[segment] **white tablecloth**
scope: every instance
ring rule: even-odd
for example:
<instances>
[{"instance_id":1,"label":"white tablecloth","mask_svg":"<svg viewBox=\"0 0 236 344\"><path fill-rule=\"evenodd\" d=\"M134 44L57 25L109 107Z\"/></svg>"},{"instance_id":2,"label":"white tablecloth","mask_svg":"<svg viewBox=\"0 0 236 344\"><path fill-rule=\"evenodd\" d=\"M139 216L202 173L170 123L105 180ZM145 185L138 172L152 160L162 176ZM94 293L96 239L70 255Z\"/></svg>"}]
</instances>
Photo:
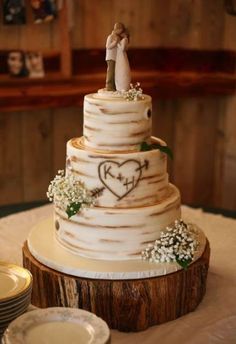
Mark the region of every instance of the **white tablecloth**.
<instances>
[{"instance_id":1,"label":"white tablecloth","mask_svg":"<svg viewBox=\"0 0 236 344\"><path fill-rule=\"evenodd\" d=\"M236 344L236 220L217 215L202 212L200 209L194 209L182 206L183 220L195 223L204 230L210 242L211 248L211 256L206 295L196 311L171 322L158 326L152 327L145 331L136 333L123 333L112 330L112 344L119 344L185 344ZM42 207L12 215L0 219L0 259L17 264L22 264L22 259L21 248L32 226L36 223L52 214L52 205L47 205Z\"/></svg>"}]
</instances>

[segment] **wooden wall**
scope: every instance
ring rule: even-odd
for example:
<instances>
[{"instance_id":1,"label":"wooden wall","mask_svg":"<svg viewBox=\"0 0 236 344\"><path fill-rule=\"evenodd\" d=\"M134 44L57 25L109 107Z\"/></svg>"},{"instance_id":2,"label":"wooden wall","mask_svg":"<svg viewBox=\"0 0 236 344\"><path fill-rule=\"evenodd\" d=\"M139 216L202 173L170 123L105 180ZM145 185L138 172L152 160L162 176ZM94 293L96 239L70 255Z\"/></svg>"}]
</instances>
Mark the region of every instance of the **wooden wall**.
<instances>
[{"instance_id":1,"label":"wooden wall","mask_svg":"<svg viewBox=\"0 0 236 344\"><path fill-rule=\"evenodd\" d=\"M154 126L153 133L165 139L174 151L175 158L169 168L171 179L181 190L184 203L199 205L205 205L236 210L236 194L235 190L236 180L236 97L224 96L220 97L206 97L159 100L155 102ZM236 17L229 16L224 9L224 0L99 0L74 0L74 26L71 34L72 48L94 48L103 47L105 39L115 21L123 21L129 27L131 34L131 46L136 47L177 47L203 49L228 49L236 51ZM82 108L65 109L9 113L0 113L0 204L18 203L44 199L48 183L58 168L63 168L65 157L65 143L70 137L82 135ZM31 25L19 27L7 27L0 24L0 49L11 49L20 48L24 49L57 50L60 43L56 20L53 24Z\"/></svg>"},{"instance_id":2,"label":"wooden wall","mask_svg":"<svg viewBox=\"0 0 236 344\"><path fill-rule=\"evenodd\" d=\"M107 36L116 21L123 21L127 26L131 34L131 47L177 47L203 49L229 49L236 50L236 45L235 36L236 32L235 17L228 15L224 8L224 0L128 0L73 0L74 5L72 9L73 12L71 16L73 25L71 34L72 48L103 48ZM0 49L14 49L19 48L29 50L37 49L44 50L58 49L61 44L58 32L58 25L57 20L51 23L39 25L33 24L31 10L27 6L27 25L17 26L6 26L2 25L2 17L0 21Z\"/></svg>"},{"instance_id":3,"label":"wooden wall","mask_svg":"<svg viewBox=\"0 0 236 344\"><path fill-rule=\"evenodd\" d=\"M103 47L107 35L111 30L113 23L119 21L126 23L130 31L132 39L131 44L132 47L172 47L174 46L187 48L206 49L231 49L235 50L236 46L235 37L236 31L235 18L226 14L224 7L224 0L128 0L101 0L98 2L94 0L74 0L75 4L74 12L75 26L72 35L72 45L76 48L98 48Z\"/></svg>"},{"instance_id":4,"label":"wooden wall","mask_svg":"<svg viewBox=\"0 0 236 344\"><path fill-rule=\"evenodd\" d=\"M27 202L45 199L48 184L58 169L64 168L65 160L65 146L67 141L71 138L82 134L82 109L74 108L69 109L8 113L0 113L0 136L1 140L0 151L0 204L5 204Z\"/></svg>"},{"instance_id":5,"label":"wooden wall","mask_svg":"<svg viewBox=\"0 0 236 344\"><path fill-rule=\"evenodd\" d=\"M236 112L236 97L200 97L193 98L166 100L155 102L156 118L154 128L154 132L160 137L166 140L174 152L174 161L170 163L170 173L171 179L181 190L182 198L184 203L198 205L203 205L212 207L236 210Z\"/></svg>"}]
</instances>

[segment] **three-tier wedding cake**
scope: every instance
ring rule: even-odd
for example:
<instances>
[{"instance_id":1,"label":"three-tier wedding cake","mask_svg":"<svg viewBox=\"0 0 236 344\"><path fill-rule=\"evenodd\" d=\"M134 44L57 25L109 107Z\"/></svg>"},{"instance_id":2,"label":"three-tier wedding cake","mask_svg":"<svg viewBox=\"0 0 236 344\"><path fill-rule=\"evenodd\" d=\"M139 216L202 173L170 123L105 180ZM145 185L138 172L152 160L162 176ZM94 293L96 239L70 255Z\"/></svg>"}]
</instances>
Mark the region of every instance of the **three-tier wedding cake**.
<instances>
[{"instance_id":1,"label":"three-tier wedding cake","mask_svg":"<svg viewBox=\"0 0 236 344\"><path fill-rule=\"evenodd\" d=\"M147 245L159 238L161 231L181 217L180 206L180 194L177 188L169 183L167 169L167 155L158 149L153 149L146 151L141 151L143 141L149 145L154 144L166 145L163 141L151 136L152 118L152 105L150 96L144 95L136 100L128 101L120 94L104 91L85 96L84 103L84 137L71 139L67 144L66 174L72 174L81 181L90 190L100 190L100 194L97 198L93 207L86 207L70 218L59 206L55 206L55 231L57 240L68 249L77 254L90 258L116 260L129 259L140 259L140 255Z\"/></svg>"}]
</instances>

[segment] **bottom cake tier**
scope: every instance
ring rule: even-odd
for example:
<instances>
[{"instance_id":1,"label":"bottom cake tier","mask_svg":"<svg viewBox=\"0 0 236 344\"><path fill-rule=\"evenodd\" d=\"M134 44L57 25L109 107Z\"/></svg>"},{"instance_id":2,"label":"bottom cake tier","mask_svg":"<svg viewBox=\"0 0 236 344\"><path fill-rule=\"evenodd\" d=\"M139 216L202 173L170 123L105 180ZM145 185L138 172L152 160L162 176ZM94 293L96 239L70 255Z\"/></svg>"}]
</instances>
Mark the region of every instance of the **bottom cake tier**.
<instances>
[{"instance_id":1,"label":"bottom cake tier","mask_svg":"<svg viewBox=\"0 0 236 344\"><path fill-rule=\"evenodd\" d=\"M68 250L76 254L86 257L95 259L116 260L140 259L141 251L145 249L149 243L153 242L160 236L160 232L170 225L177 219L181 219L180 200L180 194L178 190L174 185L170 184L168 195L165 200L151 206L122 209L114 208L96 207L85 209L78 214L69 219L66 213L58 208L55 208L55 236L59 243Z\"/></svg>"},{"instance_id":2,"label":"bottom cake tier","mask_svg":"<svg viewBox=\"0 0 236 344\"><path fill-rule=\"evenodd\" d=\"M36 224L32 229L27 239L27 244L31 253L38 261L52 269L74 276L92 279L111 280L143 279L170 274L183 269L176 261L167 262L161 263L151 262L147 260L139 259L117 260L101 260L88 258L73 253L72 251L68 250L56 240L53 222L53 216ZM195 225L193 225L197 234L198 245L194 253L192 261L190 265L200 258L206 246L206 238L202 230Z\"/></svg>"}]
</instances>

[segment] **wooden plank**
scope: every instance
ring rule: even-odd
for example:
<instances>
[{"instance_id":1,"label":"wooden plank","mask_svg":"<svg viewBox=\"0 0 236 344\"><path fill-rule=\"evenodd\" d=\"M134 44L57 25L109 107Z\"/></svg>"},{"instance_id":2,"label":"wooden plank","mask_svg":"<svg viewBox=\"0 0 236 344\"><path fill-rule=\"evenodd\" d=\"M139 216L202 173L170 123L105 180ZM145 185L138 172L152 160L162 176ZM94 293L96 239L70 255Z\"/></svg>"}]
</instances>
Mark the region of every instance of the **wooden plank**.
<instances>
[{"instance_id":1,"label":"wooden plank","mask_svg":"<svg viewBox=\"0 0 236 344\"><path fill-rule=\"evenodd\" d=\"M153 123L153 135L158 137L164 140L173 151L174 145L174 128L175 114L176 100L157 100L153 102L153 117L152 115ZM171 182L173 173L173 162L168 158L168 171Z\"/></svg>"},{"instance_id":2,"label":"wooden plank","mask_svg":"<svg viewBox=\"0 0 236 344\"><path fill-rule=\"evenodd\" d=\"M140 1L138 9L139 22L134 24L135 46L149 47L153 46L172 47L199 48L198 35L200 27L199 24L201 13L201 2L198 0L176 0L174 1L168 0L164 2L160 0L150 0L145 2Z\"/></svg>"},{"instance_id":3,"label":"wooden plank","mask_svg":"<svg viewBox=\"0 0 236 344\"><path fill-rule=\"evenodd\" d=\"M28 112L22 113L22 157L21 157L23 166L24 200L26 202L36 200L41 200L46 199L46 192L49 182L52 177L52 144L51 135L52 131L51 122L51 115L50 110L44 110L46 111Z\"/></svg>"},{"instance_id":4,"label":"wooden plank","mask_svg":"<svg viewBox=\"0 0 236 344\"><path fill-rule=\"evenodd\" d=\"M164 100L160 100L154 101L153 106L153 134L161 138L167 142L170 147L173 143L174 122L175 112L176 100Z\"/></svg>"},{"instance_id":5,"label":"wooden plank","mask_svg":"<svg viewBox=\"0 0 236 344\"><path fill-rule=\"evenodd\" d=\"M198 48L197 34L199 29L198 23L199 21L199 10L200 2L194 2L190 0L182 0L170 1L170 0L165 2L165 4L163 7L163 12L162 16L165 17L165 21L163 18L163 24L165 28L163 31L164 34L161 39L163 46L168 47L191 47ZM162 1L158 1L159 3Z\"/></svg>"},{"instance_id":6,"label":"wooden plank","mask_svg":"<svg viewBox=\"0 0 236 344\"><path fill-rule=\"evenodd\" d=\"M59 30L60 40L61 60L61 72L64 77L70 77L72 72L71 63L71 52L70 35L68 19L68 10L67 3L65 0L61 9L59 13Z\"/></svg>"},{"instance_id":7,"label":"wooden plank","mask_svg":"<svg viewBox=\"0 0 236 344\"><path fill-rule=\"evenodd\" d=\"M26 1L27 19L27 24L25 25L19 26L19 47L23 50L30 51L38 51L47 50L51 48L51 23L47 23L35 24L33 21L33 15L31 7L29 1Z\"/></svg>"},{"instance_id":8,"label":"wooden plank","mask_svg":"<svg viewBox=\"0 0 236 344\"><path fill-rule=\"evenodd\" d=\"M236 178L236 149L235 151L236 143L236 125L235 114L236 98L235 97L227 97L221 101L221 105L218 117L217 129L216 133L217 137L216 147L214 155L215 164L213 196L213 207L232 210L236 210L236 196L235 192Z\"/></svg>"},{"instance_id":9,"label":"wooden plank","mask_svg":"<svg viewBox=\"0 0 236 344\"><path fill-rule=\"evenodd\" d=\"M222 49L223 45L224 33L224 25L225 17L224 0L212 0L204 1L206 0L201 0L201 4L202 8L201 13L201 20L199 30L200 28L200 45L201 49Z\"/></svg>"},{"instance_id":10,"label":"wooden plank","mask_svg":"<svg viewBox=\"0 0 236 344\"><path fill-rule=\"evenodd\" d=\"M196 103L196 116L197 114L195 129L196 140L195 142L194 153L195 163L194 161L195 172L193 184L194 184L194 194L192 202L193 204L198 205L213 206L214 188L215 160L217 136L217 130L218 116L221 109L221 102L224 101L220 96L218 99L212 98L200 98Z\"/></svg>"},{"instance_id":11,"label":"wooden plank","mask_svg":"<svg viewBox=\"0 0 236 344\"><path fill-rule=\"evenodd\" d=\"M20 34L19 25L3 25L2 18L1 18L0 23L0 49L3 50L10 50L19 49L19 42ZM2 10L1 12L1 17L2 17Z\"/></svg>"},{"instance_id":12,"label":"wooden plank","mask_svg":"<svg viewBox=\"0 0 236 344\"><path fill-rule=\"evenodd\" d=\"M139 47L143 46L149 47L153 46L164 47L168 47L168 36L170 32L170 8L171 4L169 0L164 2L159 0L150 0L146 2L140 1L141 10L139 12L139 18L140 24L134 28L136 35L134 37L134 45Z\"/></svg>"},{"instance_id":13,"label":"wooden plank","mask_svg":"<svg viewBox=\"0 0 236 344\"><path fill-rule=\"evenodd\" d=\"M113 0L112 3L113 4L112 9L112 26L110 27L112 28L115 22L122 22L128 29L130 33L130 46L132 47L141 45L140 44L139 33L141 30L140 15L142 11L144 4L145 3L141 0L128 0L130 1L122 0L119 1ZM106 33L106 37L111 31L111 29L110 30ZM149 0L146 4L147 5L149 4Z\"/></svg>"},{"instance_id":14,"label":"wooden plank","mask_svg":"<svg viewBox=\"0 0 236 344\"><path fill-rule=\"evenodd\" d=\"M75 25L73 32L73 47L84 48L104 48L107 36L111 31L114 24L112 18L112 1L108 0L101 0L97 2L86 0L75 2ZM78 27L76 24L78 22Z\"/></svg>"},{"instance_id":15,"label":"wooden plank","mask_svg":"<svg viewBox=\"0 0 236 344\"><path fill-rule=\"evenodd\" d=\"M194 200L195 190L194 191L195 169L195 150L197 137L195 127L197 123L198 118L198 113L196 110L196 103L195 99L189 99L182 102L180 100L176 102L175 115L175 129L174 154L173 179L174 184L180 189L182 198L182 202L188 204L192 204Z\"/></svg>"},{"instance_id":16,"label":"wooden plank","mask_svg":"<svg viewBox=\"0 0 236 344\"><path fill-rule=\"evenodd\" d=\"M17 113L0 113L0 205L4 205L12 203L19 203L23 201L23 193L21 161L22 154L21 147L21 134L20 130L21 118L21 114Z\"/></svg>"},{"instance_id":17,"label":"wooden plank","mask_svg":"<svg viewBox=\"0 0 236 344\"><path fill-rule=\"evenodd\" d=\"M212 206L216 208L222 208L223 204L222 199L224 191L224 168L225 152L225 148L227 139L225 131L226 108L228 99L228 97L223 98L225 99L221 99L220 106L218 113L218 119L216 122L216 142L214 156L215 164L213 180L214 180L213 191L213 195Z\"/></svg>"},{"instance_id":18,"label":"wooden plank","mask_svg":"<svg viewBox=\"0 0 236 344\"><path fill-rule=\"evenodd\" d=\"M224 15L224 26L225 24L224 31L224 35L223 48L235 51L236 49L236 39L235 41L236 33L235 16L230 15L225 12Z\"/></svg>"},{"instance_id":19,"label":"wooden plank","mask_svg":"<svg viewBox=\"0 0 236 344\"><path fill-rule=\"evenodd\" d=\"M179 103L179 107L177 108L175 126L174 161L173 178L175 183L180 189L184 203L202 206L215 206L220 207L219 198L222 191L220 185L222 185L222 163L220 157L222 158L222 149L219 145L218 138L218 125L224 106L224 98L196 98L194 99L189 99ZM233 186L231 177L231 188Z\"/></svg>"},{"instance_id":20,"label":"wooden plank","mask_svg":"<svg viewBox=\"0 0 236 344\"><path fill-rule=\"evenodd\" d=\"M73 17L74 21L72 30L71 35L71 44L73 49L78 49L85 48L86 46L85 39L84 24L87 19L87 16L85 16L85 8L84 1L78 1L78 0L74 2L74 15ZM96 4L94 3L95 7L97 3ZM104 47L104 45L101 46Z\"/></svg>"},{"instance_id":21,"label":"wooden plank","mask_svg":"<svg viewBox=\"0 0 236 344\"><path fill-rule=\"evenodd\" d=\"M62 49L63 41L61 38L60 31L60 11L57 15L57 17L50 23L49 27L50 33L49 32L50 38L50 48L56 50L60 50Z\"/></svg>"},{"instance_id":22,"label":"wooden plank","mask_svg":"<svg viewBox=\"0 0 236 344\"><path fill-rule=\"evenodd\" d=\"M84 16L84 2L82 1L74 1L74 20L73 27L71 33L71 45L73 49L80 49L85 47L84 40L84 23L87 17Z\"/></svg>"},{"instance_id":23,"label":"wooden plank","mask_svg":"<svg viewBox=\"0 0 236 344\"><path fill-rule=\"evenodd\" d=\"M236 118L235 114L236 102L236 96L233 97L229 97L227 101L226 107L225 118L225 148L224 165L224 169L223 180L221 180L222 186L222 205L221 203L222 208L236 210L236 194L235 190L236 180Z\"/></svg>"},{"instance_id":24,"label":"wooden plank","mask_svg":"<svg viewBox=\"0 0 236 344\"><path fill-rule=\"evenodd\" d=\"M201 39L201 22L202 14L201 12L202 8L201 6L204 0L190 0L188 1L182 1L179 10L179 15L176 16L179 18L180 43L178 46L185 48L202 49Z\"/></svg>"},{"instance_id":25,"label":"wooden plank","mask_svg":"<svg viewBox=\"0 0 236 344\"><path fill-rule=\"evenodd\" d=\"M54 174L60 169L65 169L66 153L66 145L67 141L74 137L82 136L83 130L83 119L82 108L69 108L67 109L58 109L57 111L53 111L53 148L52 152L53 168Z\"/></svg>"}]
</instances>

